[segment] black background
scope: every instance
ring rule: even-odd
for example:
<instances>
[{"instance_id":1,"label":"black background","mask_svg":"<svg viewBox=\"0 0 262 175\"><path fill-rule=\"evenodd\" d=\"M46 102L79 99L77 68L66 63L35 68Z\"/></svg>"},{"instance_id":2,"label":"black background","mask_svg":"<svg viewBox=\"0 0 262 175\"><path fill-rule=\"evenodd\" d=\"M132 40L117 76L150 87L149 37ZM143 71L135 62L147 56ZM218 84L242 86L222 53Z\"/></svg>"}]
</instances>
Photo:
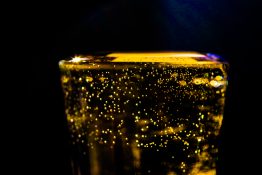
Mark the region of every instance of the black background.
<instances>
[{"instance_id":1,"label":"black background","mask_svg":"<svg viewBox=\"0 0 262 175\"><path fill-rule=\"evenodd\" d=\"M219 167L220 174L256 174L255 171L259 169L259 162L253 158L261 159L260 128L259 119L262 115L259 111L261 107L261 51L261 20L260 16L261 4L258 0L247 1L243 0L200 0L196 1L166 0L89 0L84 3L76 2L67 2L57 3L49 2L22 4L21 8L17 5L17 17L13 22L19 27L17 40L19 40L20 47L25 46L26 56L27 84L20 84L26 87L26 94L21 105L27 111L26 115L17 117L17 132L11 139L10 143L14 143L12 149L12 154L7 161L13 165L9 170L10 174L16 171L28 174L70 174L70 166L67 153L67 142L65 120L63 110L63 101L59 76L58 61L76 54L91 53L105 51L156 51L185 50L216 53L221 56L230 63L229 82L225 114L222 131L221 153Z\"/></svg>"}]
</instances>

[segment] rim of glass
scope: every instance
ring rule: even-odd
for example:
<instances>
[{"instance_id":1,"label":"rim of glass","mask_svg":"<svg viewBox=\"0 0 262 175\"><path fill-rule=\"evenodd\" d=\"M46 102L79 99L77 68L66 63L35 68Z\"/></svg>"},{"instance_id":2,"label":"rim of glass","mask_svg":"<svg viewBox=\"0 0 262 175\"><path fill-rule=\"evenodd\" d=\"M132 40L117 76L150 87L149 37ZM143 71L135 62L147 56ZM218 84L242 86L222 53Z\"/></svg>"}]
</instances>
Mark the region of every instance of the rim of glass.
<instances>
[{"instance_id":1,"label":"rim of glass","mask_svg":"<svg viewBox=\"0 0 262 175\"><path fill-rule=\"evenodd\" d=\"M185 67L194 66L192 67L198 66L202 67L209 66L214 67L228 65L228 63L219 56L215 54L209 53L189 52L184 52L176 51L174 52L115 52L107 54L101 55L78 55L65 59L59 61L59 66L61 69L66 68L86 68L90 69L94 68L121 67L125 65L149 64L163 65L180 66L187 66Z\"/></svg>"}]
</instances>

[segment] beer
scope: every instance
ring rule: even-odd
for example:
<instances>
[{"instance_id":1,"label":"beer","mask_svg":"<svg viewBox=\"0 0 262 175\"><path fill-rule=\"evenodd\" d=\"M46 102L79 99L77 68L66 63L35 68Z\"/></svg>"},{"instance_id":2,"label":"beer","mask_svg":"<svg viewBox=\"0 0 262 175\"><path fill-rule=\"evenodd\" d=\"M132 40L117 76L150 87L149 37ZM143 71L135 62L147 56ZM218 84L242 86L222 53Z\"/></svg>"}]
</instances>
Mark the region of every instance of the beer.
<instances>
[{"instance_id":1,"label":"beer","mask_svg":"<svg viewBox=\"0 0 262 175\"><path fill-rule=\"evenodd\" d=\"M144 175L148 174L157 175L215 175L218 155L218 146L220 129L222 124L227 82L227 64L219 61L217 57L195 53L170 52L172 53L115 53L103 56L96 56L76 57L67 61L60 61L61 79L65 102L65 112L70 133L72 171L74 175Z\"/></svg>"}]
</instances>

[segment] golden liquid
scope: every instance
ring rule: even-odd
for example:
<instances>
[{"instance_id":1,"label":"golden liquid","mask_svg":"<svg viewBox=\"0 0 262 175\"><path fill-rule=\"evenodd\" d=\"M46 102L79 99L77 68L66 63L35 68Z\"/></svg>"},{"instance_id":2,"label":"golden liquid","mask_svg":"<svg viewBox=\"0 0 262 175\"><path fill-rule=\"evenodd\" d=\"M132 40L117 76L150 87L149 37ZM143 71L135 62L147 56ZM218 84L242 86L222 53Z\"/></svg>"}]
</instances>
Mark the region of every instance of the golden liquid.
<instances>
[{"instance_id":1,"label":"golden liquid","mask_svg":"<svg viewBox=\"0 0 262 175\"><path fill-rule=\"evenodd\" d=\"M72 168L75 175L135 175L215 175L218 150L218 136L222 122L226 83L226 74L222 64L206 64L202 65L192 64L180 65L176 64L148 63L138 63L90 64L74 64L74 66L61 68L62 85L65 99L65 108L72 144Z\"/></svg>"}]
</instances>

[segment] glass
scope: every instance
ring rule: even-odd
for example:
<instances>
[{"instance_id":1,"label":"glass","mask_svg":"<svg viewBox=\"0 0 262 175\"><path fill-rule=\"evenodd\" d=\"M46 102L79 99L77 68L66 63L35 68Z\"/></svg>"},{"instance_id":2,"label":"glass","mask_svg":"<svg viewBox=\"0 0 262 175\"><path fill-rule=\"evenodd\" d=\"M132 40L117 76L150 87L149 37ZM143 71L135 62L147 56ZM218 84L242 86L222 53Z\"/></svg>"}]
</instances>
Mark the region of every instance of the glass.
<instances>
[{"instance_id":1,"label":"glass","mask_svg":"<svg viewBox=\"0 0 262 175\"><path fill-rule=\"evenodd\" d=\"M101 56L80 56L59 62L65 105L65 112L70 133L71 153L71 160L73 175L143 175L147 174L158 175L215 175L218 155L218 146L220 130L222 123L227 83L227 70L228 64L220 60L216 55L191 52L165 52L163 53L113 53Z\"/></svg>"}]
</instances>

